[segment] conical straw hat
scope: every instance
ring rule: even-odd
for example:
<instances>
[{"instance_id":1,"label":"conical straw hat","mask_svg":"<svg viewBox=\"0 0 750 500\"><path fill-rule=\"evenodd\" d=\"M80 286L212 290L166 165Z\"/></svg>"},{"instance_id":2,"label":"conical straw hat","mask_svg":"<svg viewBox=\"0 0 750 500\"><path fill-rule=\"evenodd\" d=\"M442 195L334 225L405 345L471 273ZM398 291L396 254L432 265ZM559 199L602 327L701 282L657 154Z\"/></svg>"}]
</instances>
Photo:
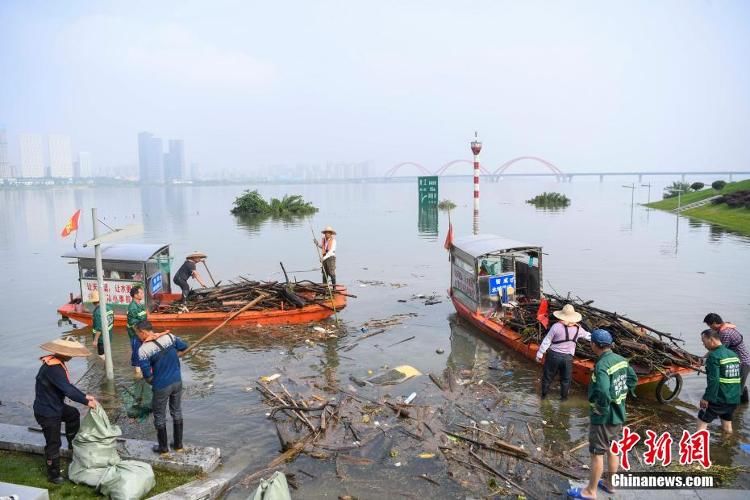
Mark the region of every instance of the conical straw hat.
<instances>
[{"instance_id":1,"label":"conical straw hat","mask_svg":"<svg viewBox=\"0 0 750 500\"><path fill-rule=\"evenodd\" d=\"M561 310L553 312L553 315L557 318L563 321L574 323L580 322L582 318L581 314L575 311L574 307L570 304L566 304Z\"/></svg>"},{"instance_id":2,"label":"conical straw hat","mask_svg":"<svg viewBox=\"0 0 750 500\"><path fill-rule=\"evenodd\" d=\"M67 337L64 339L56 339L45 343L39 346L45 350L53 353L71 357L88 357L91 353L84 345L77 341L72 337Z\"/></svg>"},{"instance_id":3,"label":"conical straw hat","mask_svg":"<svg viewBox=\"0 0 750 500\"><path fill-rule=\"evenodd\" d=\"M321 232L321 233L325 233L329 232L333 234L337 234L335 230L329 225L330 226L326 226Z\"/></svg>"},{"instance_id":4,"label":"conical straw hat","mask_svg":"<svg viewBox=\"0 0 750 500\"><path fill-rule=\"evenodd\" d=\"M185 258L190 259L194 258L203 259L207 258L207 256L204 252L195 251L191 253Z\"/></svg>"},{"instance_id":5,"label":"conical straw hat","mask_svg":"<svg viewBox=\"0 0 750 500\"><path fill-rule=\"evenodd\" d=\"M98 290L95 290L91 292L90 298L90 302L95 303L100 302L100 298L99 295Z\"/></svg>"}]
</instances>

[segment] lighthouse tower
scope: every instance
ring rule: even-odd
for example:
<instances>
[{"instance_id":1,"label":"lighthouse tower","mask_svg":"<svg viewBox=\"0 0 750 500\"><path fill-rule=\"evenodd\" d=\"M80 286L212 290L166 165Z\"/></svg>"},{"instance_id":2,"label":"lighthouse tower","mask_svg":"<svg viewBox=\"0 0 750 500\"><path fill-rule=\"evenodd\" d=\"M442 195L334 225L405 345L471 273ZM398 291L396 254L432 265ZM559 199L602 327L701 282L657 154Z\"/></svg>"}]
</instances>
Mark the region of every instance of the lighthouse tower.
<instances>
[{"instance_id":1,"label":"lighthouse tower","mask_svg":"<svg viewBox=\"0 0 750 500\"><path fill-rule=\"evenodd\" d=\"M480 168L479 155L482 148L482 144L478 139L478 135L475 131L475 138L471 143L471 148L473 155L473 163L474 173L473 180L474 190L473 195L474 199L473 212L473 232L475 235L479 233L479 182Z\"/></svg>"}]
</instances>

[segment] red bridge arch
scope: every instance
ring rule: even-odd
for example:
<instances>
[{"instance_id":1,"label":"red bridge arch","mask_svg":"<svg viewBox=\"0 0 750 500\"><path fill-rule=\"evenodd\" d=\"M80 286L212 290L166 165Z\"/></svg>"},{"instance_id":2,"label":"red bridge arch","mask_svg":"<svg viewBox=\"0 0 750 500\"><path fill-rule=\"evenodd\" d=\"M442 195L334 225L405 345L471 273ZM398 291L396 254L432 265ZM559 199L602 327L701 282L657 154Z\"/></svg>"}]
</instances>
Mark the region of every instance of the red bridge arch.
<instances>
[{"instance_id":1,"label":"red bridge arch","mask_svg":"<svg viewBox=\"0 0 750 500\"><path fill-rule=\"evenodd\" d=\"M500 175L506 171L510 167L514 164L521 161L530 160L534 161L541 164L555 174L560 175L564 175L564 172L555 165L548 161L538 157L532 156L522 156L510 160L506 162L497 168L493 173L495 175Z\"/></svg>"},{"instance_id":2,"label":"red bridge arch","mask_svg":"<svg viewBox=\"0 0 750 500\"><path fill-rule=\"evenodd\" d=\"M447 170L453 165L463 163L473 166L473 162L468 160L462 159L459 159L448 162L437 170L434 175L444 175ZM484 167L480 163L480 171L486 175L490 175L490 172Z\"/></svg>"},{"instance_id":3,"label":"red bridge arch","mask_svg":"<svg viewBox=\"0 0 750 500\"><path fill-rule=\"evenodd\" d=\"M394 176L397 171L406 166L415 166L419 170L421 174L426 175L431 175L431 172L426 168L420 164L413 162L403 162L394 166L385 172L385 177L390 177Z\"/></svg>"}]
</instances>

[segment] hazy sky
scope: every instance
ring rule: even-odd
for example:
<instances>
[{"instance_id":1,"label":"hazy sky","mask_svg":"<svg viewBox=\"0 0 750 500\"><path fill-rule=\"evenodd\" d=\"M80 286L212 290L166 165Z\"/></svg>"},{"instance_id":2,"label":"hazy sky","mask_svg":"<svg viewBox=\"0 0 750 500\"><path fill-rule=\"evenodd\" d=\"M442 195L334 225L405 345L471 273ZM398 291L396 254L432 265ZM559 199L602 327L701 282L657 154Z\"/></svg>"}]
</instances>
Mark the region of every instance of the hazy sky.
<instances>
[{"instance_id":1,"label":"hazy sky","mask_svg":"<svg viewBox=\"0 0 750 500\"><path fill-rule=\"evenodd\" d=\"M477 128L485 145L483 160L488 168L520 155L540 155L565 170L680 169L749 169L750 161L750 1L438 1L214 1L59 1L0 0L0 125L9 132L11 159L18 161L18 132L61 133L72 135L74 151L91 150L96 164L137 164L137 133L145 129L165 138L184 138L188 160L200 162L204 171L283 163L368 160L379 172L401 161L414 160L433 169L453 159L470 157L468 142Z\"/></svg>"}]
</instances>

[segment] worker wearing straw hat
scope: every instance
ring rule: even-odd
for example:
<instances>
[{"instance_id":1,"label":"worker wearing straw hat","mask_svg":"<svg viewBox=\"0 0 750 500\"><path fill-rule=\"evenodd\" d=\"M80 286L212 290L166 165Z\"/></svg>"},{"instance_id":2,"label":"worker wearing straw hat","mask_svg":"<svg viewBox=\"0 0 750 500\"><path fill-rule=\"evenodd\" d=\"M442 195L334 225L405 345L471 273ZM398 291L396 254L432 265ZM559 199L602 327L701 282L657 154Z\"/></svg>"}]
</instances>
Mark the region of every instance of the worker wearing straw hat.
<instances>
[{"instance_id":1,"label":"worker wearing straw hat","mask_svg":"<svg viewBox=\"0 0 750 500\"><path fill-rule=\"evenodd\" d=\"M93 317L92 332L94 338L93 343L97 349L97 353L101 359L104 359L104 340L101 335L102 331L102 327L100 309L100 299L98 291L94 290L91 294L90 300L95 306L92 313ZM114 311L107 306L105 301L104 307L108 326L107 329L111 346L114 324Z\"/></svg>"},{"instance_id":2,"label":"worker wearing straw hat","mask_svg":"<svg viewBox=\"0 0 750 500\"><path fill-rule=\"evenodd\" d=\"M45 456L47 467L48 480L55 484L60 484L64 481L60 474L61 425L65 421L65 431L68 447L72 448L72 442L80 427L80 416L78 410L64 402L65 397L94 409L98 403L94 397L83 393L70 382L68 370L65 363L73 357L85 357L91 354L83 345L72 338L72 337L45 342L39 347L53 354L40 357L42 364L36 377L35 398L33 405L34 417L41 427L45 438Z\"/></svg>"},{"instance_id":3,"label":"worker wearing straw hat","mask_svg":"<svg viewBox=\"0 0 750 500\"><path fill-rule=\"evenodd\" d=\"M541 363L546 352L546 357L544 361L541 393L541 397L545 398L554 379L560 373L561 399L567 400L572 376L572 363L576 347L576 343L579 338L590 340L591 334L577 324L582 320L581 314L575 311L573 305L567 304L560 310L554 311L553 315L559 320L550 329L540 345L536 355L536 360Z\"/></svg>"},{"instance_id":4,"label":"worker wearing straw hat","mask_svg":"<svg viewBox=\"0 0 750 500\"><path fill-rule=\"evenodd\" d=\"M197 270L197 264L201 262L207 258L207 254L197 251L188 255L186 259L173 278L173 282L181 288L182 292L182 300L185 301L189 295L190 287L188 283L188 279L193 278L197 280L204 289L206 286Z\"/></svg>"},{"instance_id":5,"label":"worker wearing straw hat","mask_svg":"<svg viewBox=\"0 0 750 500\"><path fill-rule=\"evenodd\" d=\"M321 262L322 266L322 275L323 283L327 284L329 276L334 290L336 285L336 231L330 226L326 226L322 231L323 236L320 242L314 240L315 244L322 250Z\"/></svg>"}]
</instances>

